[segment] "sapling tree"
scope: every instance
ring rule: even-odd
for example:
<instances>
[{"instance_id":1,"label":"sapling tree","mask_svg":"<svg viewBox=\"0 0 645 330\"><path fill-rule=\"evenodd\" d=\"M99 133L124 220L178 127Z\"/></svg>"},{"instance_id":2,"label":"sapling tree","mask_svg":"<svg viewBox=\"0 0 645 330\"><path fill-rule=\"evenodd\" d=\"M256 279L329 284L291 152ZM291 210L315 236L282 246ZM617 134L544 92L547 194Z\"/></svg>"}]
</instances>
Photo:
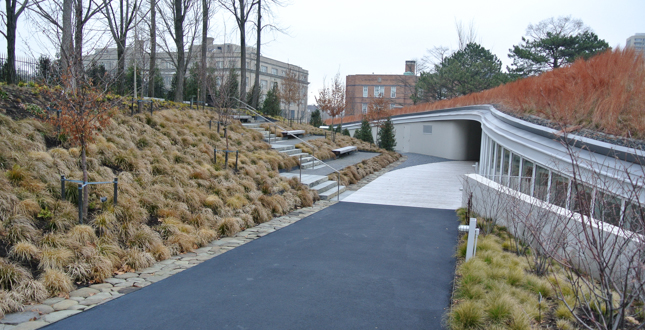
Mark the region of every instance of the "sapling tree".
<instances>
[{"instance_id":1,"label":"sapling tree","mask_svg":"<svg viewBox=\"0 0 645 330\"><path fill-rule=\"evenodd\" d=\"M43 92L44 99L48 100L51 109L60 110L60 116L42 114L41 119L55 126L60 128L60 134L64 135L70 144L79 146L81 150L81 168L84 182L88 182L87 158L86 151L88 146L103 128L107 126L115 110L115 105L106 98L106 91L97 88L88 80L83 77L76 77L68 73L62 76L63 86L56 86ZM87 216L89 192L86 185L83 191L83 217Z\"/></svg>"}]
</instances>

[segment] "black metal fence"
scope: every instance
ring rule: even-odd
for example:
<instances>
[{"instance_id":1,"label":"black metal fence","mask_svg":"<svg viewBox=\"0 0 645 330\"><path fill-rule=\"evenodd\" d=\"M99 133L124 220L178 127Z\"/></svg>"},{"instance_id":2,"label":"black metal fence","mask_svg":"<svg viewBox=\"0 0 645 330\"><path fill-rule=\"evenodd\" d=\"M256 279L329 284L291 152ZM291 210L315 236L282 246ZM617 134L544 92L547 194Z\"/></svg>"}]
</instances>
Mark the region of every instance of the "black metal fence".
<instances>
[{"instance_id":1,"label":"black metal fence","mask_svg":"<svg viewBox=\"0 0 645 330\"><path fill-rule=\"evenodd\" d=\"M37 59L29 58L21 58L17 57L15 61L15 68L16 72L17 82L34 82L40 79L46 78L39 74L39 62ZM4 54L0 54L0 81L6 82L8 75L8 69L7 56Z\"/></svg>"}]
</instances>

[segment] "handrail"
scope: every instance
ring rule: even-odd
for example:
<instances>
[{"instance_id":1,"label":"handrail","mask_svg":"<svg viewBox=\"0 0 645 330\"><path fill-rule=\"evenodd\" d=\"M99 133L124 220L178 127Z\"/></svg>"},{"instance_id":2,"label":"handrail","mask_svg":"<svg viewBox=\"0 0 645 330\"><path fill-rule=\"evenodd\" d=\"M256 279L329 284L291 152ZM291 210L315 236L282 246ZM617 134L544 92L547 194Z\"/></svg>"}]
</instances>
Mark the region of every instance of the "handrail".
<instances>
[{"instance_id":1,"label":"handrail","mask_svg":"<svg viewBox=\"0 0 645 330\"><path fill-rule=\"evenodd\" d=\"M340 201L340 195L339 191L340 187L340 174L339 170L338 170L319 159L314 155L313 154L311 155L315 160L319 161L326 166L332 169L332 170L338 174L338 181L337 185L338 189L338 201ZM234 99L244 105L246 110L250 111L257 115L258 116L262 117L265 121L268 121L268 119L260 114L258 111L251 106L235 97L231 97ZM316 147L294 135L291 136L293 136L297 139L315 149L316 149ZM278 125L274 125L285 131L287 130Z\"/></svg>"}]
</instances>

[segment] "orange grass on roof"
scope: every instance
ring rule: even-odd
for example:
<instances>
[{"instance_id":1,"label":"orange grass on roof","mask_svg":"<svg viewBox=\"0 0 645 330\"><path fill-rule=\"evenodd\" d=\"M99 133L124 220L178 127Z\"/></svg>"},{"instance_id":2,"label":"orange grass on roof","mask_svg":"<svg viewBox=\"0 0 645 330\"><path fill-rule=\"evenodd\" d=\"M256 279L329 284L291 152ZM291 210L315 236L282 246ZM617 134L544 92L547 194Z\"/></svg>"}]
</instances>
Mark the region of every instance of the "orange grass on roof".
<instances>
[{"instance_id":1,"label":"orange grass on roof","mask_svg":"<svg viewBox=\"0 0 645 330\"><path fill-rule=\"evenodd\" d=\"M619 136L645 139L645 61L642 54L629 48L623 50L619 49L607 51L586 61L581 59L569 66L544 73L538 76L523 79L481 92L451 99L390 110L391 116L470 105L489 104L501 105L501 110L519 115L534 115L566 126L575 125ZM362 114L344 117L343 122L348 123L362 120Z\"/></svg>"}]
</instances>

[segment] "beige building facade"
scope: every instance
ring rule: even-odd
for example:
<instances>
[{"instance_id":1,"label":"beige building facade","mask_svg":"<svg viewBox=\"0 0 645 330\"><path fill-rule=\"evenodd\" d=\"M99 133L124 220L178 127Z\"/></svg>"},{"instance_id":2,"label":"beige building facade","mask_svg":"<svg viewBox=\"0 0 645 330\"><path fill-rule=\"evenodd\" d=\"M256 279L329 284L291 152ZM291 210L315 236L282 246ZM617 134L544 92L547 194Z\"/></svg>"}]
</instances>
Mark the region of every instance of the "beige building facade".
<instances>
[{"instance_id":1,"label":"beige building facade","mask_svg":"<svg viewBox=\"0 0 645 330\"><path fill-rule=\"evenodd\" d=\"M636 33L636 34L630 37L626 40L626 48L629 47L633 48L645 54L645 33Z\"/></svg>"},{"instance_id":2,"label":"beige building facade","mask_svg":"<svg viewBox=\"0 0 645 330\"><path fill-rule=\"evenodd\" d=\"M299 66L262 56L260 58L260 73L255 72L256 60L256 48L247 46L246 75L246 91L250 92L253 86L256 74L260 75L261 101L265 98L267 92L275 86L278 90L282 90L289 73L295 78L298 91L298 101L288 104L282 103L283 117L297 119L306 117L308 86L308 71ZM215 44L212 38L208 38L207 49L207 67L214 68L217 77L224 76L233 68L239 75L241 66L240 55L241 46L229 43L221 44ZM97 49L93 55L85 57L86 66L94 60L97 64L101 64L109 71L115 71L117 67L117 55L116 48ZM170 88L175 71L172 56L176 56L176 53L169 53L161 51L157 53L157 67L160 71L166 89ZM149 54L142 51L137 51L137 56L133 56L132 48L128 48L126 52L126 67L133 66L135 57L138 67L143 68L145 84L147 84L147 70L149 66ZM201 53L201 45L194 45L188 68L192 67L194 63L200 61ZM188 69L186 75L190 74Z\"/></svg>"}]
</instances>

